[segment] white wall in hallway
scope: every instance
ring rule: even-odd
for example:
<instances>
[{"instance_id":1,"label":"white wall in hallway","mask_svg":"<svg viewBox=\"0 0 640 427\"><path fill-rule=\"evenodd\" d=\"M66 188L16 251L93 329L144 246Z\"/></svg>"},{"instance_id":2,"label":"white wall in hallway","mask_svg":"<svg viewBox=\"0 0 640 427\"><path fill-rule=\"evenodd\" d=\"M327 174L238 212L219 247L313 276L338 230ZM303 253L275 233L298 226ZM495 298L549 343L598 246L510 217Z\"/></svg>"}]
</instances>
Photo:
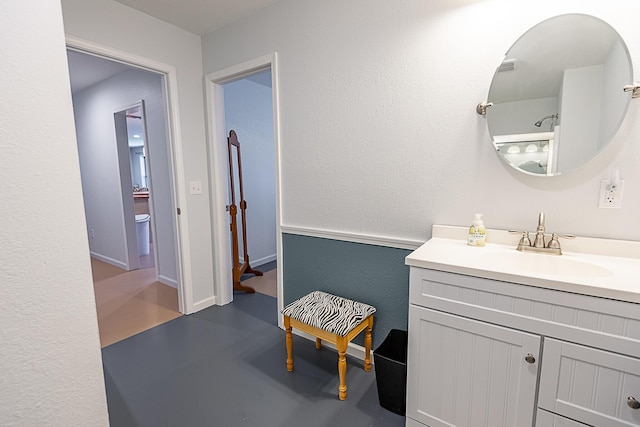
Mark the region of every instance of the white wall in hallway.
<instances>
[{"instance_id":1,"label":"white wall in hallway","mask_svg":"<svg viewBox=\"0 0 640 427\"><path fill-rule=\"evenodd\" d=\"M2 64L0 68L0 183L0 276L2 280L0 291L0 369L2 373L0 425L49 426L109 426L96 312L83 211L81 186L62 19L59 3L48 1L26 2L17 1L4 2L0 22Z\"/></svg>"},{"instance_id":2,"label":"white wall in hallway","mask_svg":"<svg viewBox=\"0 0 640 427\"><path fill-rule=\"evenodd\" d=\"M627 116L611 145L588 165L559 177L543 178L517 173L499 159L492 147L485 118L475 113L476 104L486 100L493 73L513 42L536 23L562 13L587 13L604 20L616 29L627 43L634 64L640 64L640 31L627 12L636 5L632 0L568 0L564 1L458 0L445 2L366 0L339 1L283 0L228 27L203 37L204 73L209 73L273 52L278 52L280 103L282 225L418 240L428 239L432 223L467 225L475 212L483 212L486 226L496 228L535 229L538 211L546 212L548 230L591 236L640 240L640 229L634 226L640 207L640 102L632 100ZM600 180L609 178L613 168L618 168L626 186L622 210L597 208Z\"/></svg>"}]
</instances>

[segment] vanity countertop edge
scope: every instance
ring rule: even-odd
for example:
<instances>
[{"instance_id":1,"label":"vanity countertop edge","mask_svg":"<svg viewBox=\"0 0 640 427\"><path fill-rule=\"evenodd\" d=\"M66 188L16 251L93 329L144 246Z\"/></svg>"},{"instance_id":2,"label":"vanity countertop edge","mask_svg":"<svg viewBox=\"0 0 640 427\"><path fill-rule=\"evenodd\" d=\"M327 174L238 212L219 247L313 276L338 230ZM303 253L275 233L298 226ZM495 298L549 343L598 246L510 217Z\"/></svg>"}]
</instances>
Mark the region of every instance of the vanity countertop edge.
<instances>
[{"instance_id":1,"label":"vanity countertop edge","mask_svg":"<svg viewBox=\"0 0 640 427\"><path fill-rule=\"evenodd\" d=\"M440 225L434 225L431 239L407 256L404 263L409 266L460 274L598 297L630 302L640 304L640 242L581 237L571 240L562 240L563 255L559 256L544 254L518 252L515 248L520 237L509 233L505 230L487 229L487 243L485 247L474 247L467 244L468 227ZM564 262L577 264L584 263L593 268L597 274L558 274L542 269L534 271L530 269L524 271L505 262L495 262L500 259L502 253L507 257L536 257L527 259L534 262L549 263Z\"/></svg>"}]
</instances>

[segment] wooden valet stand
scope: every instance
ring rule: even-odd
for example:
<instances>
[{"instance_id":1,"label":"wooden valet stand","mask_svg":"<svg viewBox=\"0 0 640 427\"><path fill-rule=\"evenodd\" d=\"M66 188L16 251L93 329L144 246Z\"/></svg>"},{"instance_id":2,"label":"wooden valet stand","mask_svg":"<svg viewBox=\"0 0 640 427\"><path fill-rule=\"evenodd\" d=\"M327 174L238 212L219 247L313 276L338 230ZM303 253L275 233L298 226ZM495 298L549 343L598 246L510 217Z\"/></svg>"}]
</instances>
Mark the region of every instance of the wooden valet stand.
<instances>
[{"instance_id":1,"label":"wooden valet stand","mask_svg":"<svg viewBox=\"0 0 640 427\"><path fill-rule=\"evenodd\" d=\"M233 269L233 289L250 293L256 292L252 287L241 285L241 278L244 273L262 276L263 272L251 268L247 248L246 217L246 212L247 204L244 198L243 192L240 144L235 131L231 129L228 139L228 147L229 167L231 194L231 203L229 207L229 211L231 218L232 251ZM235 146L236 151L239 192L240 200L239 204L241 213L243 250L244 259L242 264L240 264L239 253L239 240L237 224L237 209L235 193L234 170L232 151Z\"/></svg>"}]
</instances>

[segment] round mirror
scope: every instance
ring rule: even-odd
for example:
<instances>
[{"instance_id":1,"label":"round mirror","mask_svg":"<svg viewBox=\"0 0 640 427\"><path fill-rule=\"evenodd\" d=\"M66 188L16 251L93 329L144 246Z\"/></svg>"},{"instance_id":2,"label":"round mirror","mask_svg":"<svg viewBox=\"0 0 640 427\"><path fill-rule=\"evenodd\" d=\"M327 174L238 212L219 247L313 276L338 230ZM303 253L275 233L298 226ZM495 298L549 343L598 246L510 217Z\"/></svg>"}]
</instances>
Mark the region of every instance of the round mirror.
<instances>
[{"instance_id":1,"label":"round mirror","mask_svg":"<svg viewBox=\"0 0 640 427\"><path fill-rule=\"evenodd\" d=\"M632 82L632 63L625 43L613 28L598 18L581 14L569 14L551 18L536 25L519 38L508 51L495 72L489 92L488 101L493 106L486 110L488 127L496 150L505 161L515 168L526 173L544 176L559 175L582 165L597 155L608 143L617 131L625 116L631 95L622 88Z\"/></svg>"}]
</instances>

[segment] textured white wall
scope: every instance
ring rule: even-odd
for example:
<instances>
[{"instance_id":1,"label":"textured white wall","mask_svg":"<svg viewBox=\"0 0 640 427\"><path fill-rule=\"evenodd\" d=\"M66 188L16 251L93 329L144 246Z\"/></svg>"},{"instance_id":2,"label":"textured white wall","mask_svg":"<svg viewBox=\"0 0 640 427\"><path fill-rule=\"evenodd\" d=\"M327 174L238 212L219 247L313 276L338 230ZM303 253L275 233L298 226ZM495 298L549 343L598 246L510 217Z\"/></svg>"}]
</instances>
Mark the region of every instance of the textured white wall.
<instances>
[{"instance_id":1,"label":"textured white wall","mask_svg":"<svg viewBox=\"0 0 640 427\"><path fill-rule=\"evenodd\" d=\"M87 222L87 229L95 231L95 238L88 240L91 251L105 258L126 264L126 245L122 205L122 197L113 114L141 100L145 100L145 113L153 198L155 213L152 220L155 224L155 240L158 247L158 273L162 282L174 286L177 280L176 251L173 226L174 210L172 206L168 140L166 132L165 100L162 77L155 73L135 69L125 72L75 94L73 98ZM124 197L133 197L131 192Z\"/></svg>"},{"instance_id":2,"label":"textured white wall","mask_svg":"<svg viewBox=\"0 0 640 427\"><path fill-rule=\"evenodd\" d=\"M225 118L227 130L226 135L232 129L237 132L241 148L244 196L247 202L247 240L250 265L254 267L276 259L275 166L273 132L273 117L271 88L247 79L242 79L224 85ZM271 72L267 72L269 81L271 81ZM240 211L238 211L238 220L240 220Z\"/></svg>"},{"instance_id":3,"label":"textured white wall","mask_svg":"<svg viewBox=\"0 0 640 427\"><path fill-rule=\"evenodd\" d=\"M187 194L187 206L180 206L182 214L179 218L182 230L188 235L190 257L183 266L192 278L193 287L188 292L194 304L209 304L213 302L213 280L210 202L209 198L204 106L201 48L200 37L111 0L62 0L65 31L67 35L165 64L173 65L176 69L179 109L178 113L180 137L184 159L184 181L186 186L191 181L201 181L203 195L188 195L188 188L177 189Z\"/></svg>"},{"instance_id":4,"label":"textured white wall","mask_svg":"<svg viewBox=\"0 0 640 427\"><path fill-rule=\"evenodd\" d=\"M404 1L364 0L339 1L283 0L203 39L204 72L213 72L271 52L278 51L280 96L283 225L324 229L420 240L428 239L433 223L467 225L475 212L483 212L487 227L534 229L538 211L546 212L548 230L592 236L640 240L640 229L634 226L640 206L640 102L633 100L620 130L600 156L575 172L554 178L535 177L518 173L502 162L493 150L485 119L475 113L476 103L486 100L494 70L511 44L530 27L549 17L566 13L586 13L601 18L614 27L626 41L635 64L640 64L640 31L627 12L636 5L630 0L513 1L507 0ZM622 210L598 209L599 180L609 178L612 168L619 168L626 185Z\"/></svg>"},{"instance_id":5,"label":"textured white wall","mask_svg":"<svg viewBox=\"0 0 640 427\"><path fill-rule=\"evenodd\" d=\"M96 313L82 203L82 196L61 13L59 3L49 1L24 2L12 0L4 3L0 21L0 52L2 59L0 67L0 197L0 275L0 370L2 377L0 389L0 425L49 426L108 426L108 419Z\"/></svg>"}]
</instances>

